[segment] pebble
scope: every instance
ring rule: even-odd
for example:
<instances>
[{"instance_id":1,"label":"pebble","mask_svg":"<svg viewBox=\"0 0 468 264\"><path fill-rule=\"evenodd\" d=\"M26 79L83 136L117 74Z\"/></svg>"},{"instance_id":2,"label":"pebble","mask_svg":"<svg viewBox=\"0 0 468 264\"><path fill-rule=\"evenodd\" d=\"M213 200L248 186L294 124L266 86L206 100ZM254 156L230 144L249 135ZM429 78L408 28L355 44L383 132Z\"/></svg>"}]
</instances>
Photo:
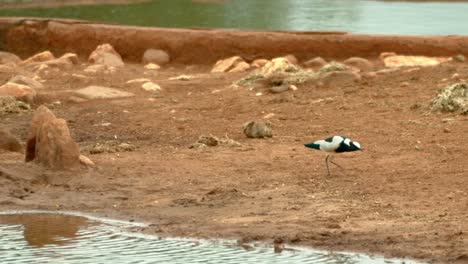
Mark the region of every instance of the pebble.
<instances>
[{"instance_id":1,"label":"pebble","mask_svg":"<svg viewBox=\"0 0 468 264\"><path fill-rule=\"evenodd\" d=\"M139 78L137 79L133 79L126 82L128 84L134 83L138 83L151 82L151 80L146 78Z\"/></svg>"},{"instance_id":2,"label":"pebble","mask_svg":"<svg viewBox=\"0 0 468 264\"><path fill-rule=\"evenodd\" d=\"M157 70L161 68L162 67L157 64L153 63L149 63L145 65L144 68L150 70Z\"/></svg>"},{"instance_id":3,"label":"pebble","mask_svg":"<svg viewBox=\"0 0 468 264\"><path fill-rule=\"evenodd\" d=\"M142 89L146 91L149 91L154 92L162 90L162 89L159 85L152 82L146 82L142 85Z\"/></svg>"},{"instance_id":4,"label":"pebble","mask_svg":"<svg viewBox=\"0 0 468 264\"><path fill-rule=\"evenodd\" d=\"M408 87L409 86L409 82L402 82L401 84L400 82L400 87Z\"/></svg>"}]
</instances>

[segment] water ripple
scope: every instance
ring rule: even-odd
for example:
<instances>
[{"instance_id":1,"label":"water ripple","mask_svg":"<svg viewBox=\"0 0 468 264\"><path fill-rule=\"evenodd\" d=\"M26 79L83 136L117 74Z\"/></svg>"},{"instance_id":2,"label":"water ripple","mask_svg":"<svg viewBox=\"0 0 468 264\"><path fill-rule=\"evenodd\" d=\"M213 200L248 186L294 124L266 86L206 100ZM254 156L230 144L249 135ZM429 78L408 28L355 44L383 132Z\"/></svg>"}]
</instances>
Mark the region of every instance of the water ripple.
<instances>
[{"instance_id":1,"label":"water ripple","mask_svg":"<svg viewBox=\"0 0 468 264\"><path fill-rule=\"evenodd\" d=\"M198 263L223 263L227 264L242 263L305 263L346 264L363 263L367 264L380 263L401 263L402 261L371 257L359 254L335 253L298 248L278 254L274 252L272 247L255 247L249 251L237 246L233 242L226 241L219 243L201 240L199 241L183 239L161 239L160 237L129 232L124 228L134 225L134 223L87 218L83 215L63 215L46 214L36 212L32 214L10 215L0 213L0 255L1 263L9 264L36 263L110 263L114 264L151 263L169 263L173 264ZM406 259L406 263L417 263Z\"/></svg>"}]
</instances>

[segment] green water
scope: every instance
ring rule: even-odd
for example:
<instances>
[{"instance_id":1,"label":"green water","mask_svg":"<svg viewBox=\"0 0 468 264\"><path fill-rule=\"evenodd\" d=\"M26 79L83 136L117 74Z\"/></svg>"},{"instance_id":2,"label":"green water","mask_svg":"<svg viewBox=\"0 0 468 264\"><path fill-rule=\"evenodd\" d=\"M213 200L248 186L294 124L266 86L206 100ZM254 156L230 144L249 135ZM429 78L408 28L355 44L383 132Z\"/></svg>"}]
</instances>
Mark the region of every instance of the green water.
<instances>
[{"instance_id":1,"label":"green water","mask_svg":"<svg viewBox=\"0 0 468 264\"><path fill-rule=\"evenodd\" d=\"M119 24L147 26L188 28L193 27L230 28L280 30L327 31L344 31L356 33L394 34L443 35L459 34L468 35L468 2L446 3L429 2L421 3L376 1L364 0L229 0L223 3L201 3L188 0L154 0L146 3L122 5L73 6L43 9L39 8L29 9L18 9L0 10L0 16L27 16L72 18L107 22Z\"/></svg>"}]
</instances>

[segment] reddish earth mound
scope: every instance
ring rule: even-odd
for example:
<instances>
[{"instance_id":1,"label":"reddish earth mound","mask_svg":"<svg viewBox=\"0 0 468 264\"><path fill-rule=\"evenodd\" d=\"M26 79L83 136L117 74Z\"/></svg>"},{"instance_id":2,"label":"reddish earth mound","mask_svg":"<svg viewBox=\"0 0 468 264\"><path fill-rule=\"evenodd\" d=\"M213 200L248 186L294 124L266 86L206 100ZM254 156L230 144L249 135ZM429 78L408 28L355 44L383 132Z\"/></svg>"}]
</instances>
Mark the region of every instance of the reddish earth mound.
<instances>
[{"instance_id":1,"label":"reddish earth mound","mask_svg":"<svg viewBox=\"0 0 468 264\"><path fill-rule=\"evenodd\" d=\"M126 60L140 61L143 54L149 48L163 49L169 52L174 62L189 64L210 64L219 59L235 55L239 55L250 61L259 58L271 58L288 54L293 54L301 60L305 60L318 56L329 58L346 58L354 56L369 57L376 57L382 52L392 51L401 54L436 56L450 56L458 53L468 55L468 36L408 36L358 35L335 32L268 32L256 31L195 29L174 29L116 26L75 20L0 18L0 41L4 43L4 49L25 56L48 49L60 54L67 52L73 52L87 56L99 45L105 43L111 43Z\"/></svg>"}]
</instances>

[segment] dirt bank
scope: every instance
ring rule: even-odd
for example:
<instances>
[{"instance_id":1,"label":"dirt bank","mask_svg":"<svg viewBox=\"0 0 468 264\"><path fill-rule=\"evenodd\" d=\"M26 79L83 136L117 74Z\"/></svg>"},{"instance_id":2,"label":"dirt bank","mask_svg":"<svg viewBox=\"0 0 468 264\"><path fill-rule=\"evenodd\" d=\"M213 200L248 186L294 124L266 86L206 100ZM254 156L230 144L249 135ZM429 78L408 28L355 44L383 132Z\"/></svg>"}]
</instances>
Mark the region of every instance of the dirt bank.
<instances>
[{"instance_id":1,"label":"dirt bank","mask_svg":"<svg viewBox=\"0 0 468 264\"><path fill-rule=\"evenodd\" d=\"M98 45L104 43L111 43L125 59L139 62L144 51L149 48L157 48L167 50L175 63L192 64L210 64L219 59L235 55L240 55L249 60L264 57L269 58L291 54L296 55L299 59L304 60L317 56L328 58L345 58L353 56L374 57L382 52L391 51L403 54L441 56L442 55L451 56L458 53L468 55L468 36L410 36L358 35L335 32L271 32L231 30L149 28L95 24L86 21L45 19L0 18L0 39L3 49L25 56L31 55L42 50L49 49L58 54L69 52L87 55Z\"/></svg>"}]
</instances>

